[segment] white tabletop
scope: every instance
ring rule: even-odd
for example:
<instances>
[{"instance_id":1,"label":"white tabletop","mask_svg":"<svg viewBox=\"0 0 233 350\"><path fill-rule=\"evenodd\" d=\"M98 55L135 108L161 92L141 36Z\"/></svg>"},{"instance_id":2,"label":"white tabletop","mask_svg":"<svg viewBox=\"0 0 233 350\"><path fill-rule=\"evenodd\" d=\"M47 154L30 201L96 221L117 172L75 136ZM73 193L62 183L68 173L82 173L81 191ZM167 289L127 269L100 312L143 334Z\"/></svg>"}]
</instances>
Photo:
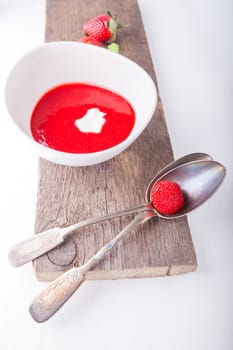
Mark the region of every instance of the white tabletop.
<instances>
[{"instance_id":1,"label":"white tabletop","mask_svg":"<svg viewBox=\"0 0 233 350\"><path fill-rule=\"evenodd\" d=\"M30 264L17 269L10 267L7 260L7 253L12 244L32 234L34 227L37 184L37 156L24 144L20 135L11 122L5 107L3 95L4 85L8 72L19 57L32 47L43 42L45 19L45 3L41 0L0 0L0 90L1 94L0 105L1 199L0 203L1 227L0 262L2 279L0 291L0 349L5 350L23 349L28 350L62 350L73 347L84 350L101 349L168 350L172 349L185 350L231 350L233 346L233 297L233 273L232 197L233 182L232 141L233 123L232 118L233 104L232 95L233 73L232 24L233 2L229 0L140 0L139 2L158 80L175 157L194 152L207 152L227 167L228 175L218 192L204 205L188 216L199 264L197 272L183 275L148 279L86 282L62 309L49 321L42 325L34 322L28 312L28 305L36 293L43 288L43 284L36 281Z\"/></svg>"}]
</instances>

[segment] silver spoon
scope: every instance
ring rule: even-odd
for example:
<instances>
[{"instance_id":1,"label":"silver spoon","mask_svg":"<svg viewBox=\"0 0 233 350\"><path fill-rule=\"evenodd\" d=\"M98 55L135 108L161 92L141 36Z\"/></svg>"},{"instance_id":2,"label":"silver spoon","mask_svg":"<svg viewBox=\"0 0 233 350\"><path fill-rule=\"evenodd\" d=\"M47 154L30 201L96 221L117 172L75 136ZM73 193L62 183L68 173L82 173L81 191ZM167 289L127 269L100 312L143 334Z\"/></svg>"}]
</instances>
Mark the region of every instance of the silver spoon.
<instances>
[{"instance_id":1,"label":"silver spoon","mask_svg":"<svg viewBox=\"0 0 233 350\"><path fill-rule=\"evenodd\" d=\"M46 253L62 243L63 243L67 236L73 232L81 229L89 225L99 223L106 220L111 219L122 216L147 210L144 205L138 207L125 210L110 214L100 217L88 219L64 228L59 227L55 227L28 238L20 242L15 244L10 250L8 256L9 262L15 267L20 266L35 259L36 258ZM149 185L147 189L147 193L151 188L156 179L172 169L180 165L195 161L208 160L212 159L208 154L202 153L193 153L184 156L175 161L170 163L159 172Z\"/></svg>"},{"instance_id":2,"label":"silver spoon","mask_svg":"<svg viewBox=\"0 0 233 350\"><path fill-rule=\"evenodd\" d=\"M173 181L179 184L185 197L185 207L179 212L173 215L168 216L162 215L155 210L151 203L151 190L146 192L146 201L147 199L146 209L135 217L133 221L128 225L90 259L80 267L74 267L49 284L33 301L29 309L31 315L36 322L43 322L49 319L63 305L85 280L87 272L95 266L103 257L109 251L122 239L129 233L148 220L155 216L159 216L166 219L176 218L185 215L207 200L217 189L220 185L225 175L225 170L224 166L217 162L209 160L207 161L198 161L181 165L171 170L158 178L154 178L154 183L163 180ZM152 185L150 183L148 187Z\"/></svg>"}]
</instances>

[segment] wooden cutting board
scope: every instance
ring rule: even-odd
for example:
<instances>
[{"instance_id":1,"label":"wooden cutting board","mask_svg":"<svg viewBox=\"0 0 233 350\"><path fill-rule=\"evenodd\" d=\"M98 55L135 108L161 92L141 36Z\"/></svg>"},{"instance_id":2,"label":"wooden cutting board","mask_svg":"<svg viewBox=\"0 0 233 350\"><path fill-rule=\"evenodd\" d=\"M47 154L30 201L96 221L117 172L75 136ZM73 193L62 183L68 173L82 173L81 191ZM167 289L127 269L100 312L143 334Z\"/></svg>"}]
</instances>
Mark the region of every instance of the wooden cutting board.
<instances>
[{"instance_id":1,"label":"wooden cutting board","mask_svg":"<svg viewBox=\"0 0 233 350\"><path fill-rule=\"evenodd\" d=\"M88 167L70 167L58 165L42 159L39 160L38 192L36 216L35 233L57 226L66 226L88 218L103 215L127 208L138 206L144 202L144 195L148 182L159 170L173 159L172 149L166 125L162 103L159 96L157 108L152 120L148 127L131 147L115 158L102 164ZM94 279L108 279L172 275L187 272L194 271L197 265L195 253L186 217L174 220L164 220L155 218L131 234L108 254L96 268L89 272L87 278ZM158 87L139 8L136 0L47 0L45 41L71 40L75 41L83 35L82 26L86 20L110 10L114 14L118 14L122 23L127 24L126 28L119 33L119 40L122 54L137 62L150 74ZM113 220L89 227L73 234L64 244L34 261L35 272L38 280L50 281L74 265L82 264L132 220L132 216Z\"/></svg>"}]
</instances>

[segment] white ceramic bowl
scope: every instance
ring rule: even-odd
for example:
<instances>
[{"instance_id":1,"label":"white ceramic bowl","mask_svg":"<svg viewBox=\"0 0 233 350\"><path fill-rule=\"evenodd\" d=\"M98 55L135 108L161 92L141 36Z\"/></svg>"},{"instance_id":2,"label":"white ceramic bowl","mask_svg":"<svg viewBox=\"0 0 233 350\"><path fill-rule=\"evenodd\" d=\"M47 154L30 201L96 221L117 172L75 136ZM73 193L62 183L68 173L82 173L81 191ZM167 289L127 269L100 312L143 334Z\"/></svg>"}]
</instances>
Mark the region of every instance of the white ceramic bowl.
<instances>
[{"instance_id":1,"label":"white ceramic bowl","mask_svg":"<svg viewBox=\"0 0 233 350\"><path fill-rule=\"evenodd\" d=\"M105 49L91 45L73 42L54 42L52 43L47 43L35 48L22 57L16 64L10 73L5 86L5 97L6 103L9 113L13 120L26 137L35 147L39 156L59 164L74 166L85 166L100 163L109 159L119 154L135 141L148 124L154 112L157 101L157 92L153 81L146 71L134 62L119 54L113 53ZM135 112L136 118L135 124L129 136L121 143L109 149L97 152L84 154L77 154L58 151L42 145L35 141L31 135L30 124L31 114L36 104L43 94L53 87L68 82L83 82L95 84L117 92L130 102Z\"/></svg>"}]
</instances>

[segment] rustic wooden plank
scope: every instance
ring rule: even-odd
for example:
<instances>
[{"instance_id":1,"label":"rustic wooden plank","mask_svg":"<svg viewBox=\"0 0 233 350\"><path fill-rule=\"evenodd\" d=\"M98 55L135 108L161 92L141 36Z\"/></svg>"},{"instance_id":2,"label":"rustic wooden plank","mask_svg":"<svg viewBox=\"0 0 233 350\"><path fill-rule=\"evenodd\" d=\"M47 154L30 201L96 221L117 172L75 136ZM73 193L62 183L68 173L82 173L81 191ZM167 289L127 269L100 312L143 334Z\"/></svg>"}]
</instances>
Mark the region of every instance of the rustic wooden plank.
<instances>
[{"instance_id":1,"label":"rustic wooden plank","mask_svg":"<svg viewBox=\"0 0 233 350\"><path fill-rule=\"evenodd\" d=\"M162 104L160 96L157 107L151 122L145 131L131 147L115 158L102 164L83 168L61 166L42 159L39 160L39 170L38 193L35 231L36 233L55 226L66 226L81 220L136 206L143 203L145 190L150 179L165 165L173 159L172 149L166 125ZM90 271L87 277L91 279L97 279L143 277L178 274L195 270L197 265L195 253L186 217L168 221L155 218L130 235L108 254L94 270ZM83 35L82 28L84 21L98 14L104 13L110 9L112 13L121 14L121 22L127 24L127 29L120 33L119 38L122 54L132 59L142 66L152 77L157 84L152 62L138 5L136 0L47 0L45 41L76 40ZM133 218L125 217L89 227L72 235L62 246L39 258L34 261L35 272L39 280L52 280L73 265L80 265L125 226Z\"/></svg>"}]
</instances>

